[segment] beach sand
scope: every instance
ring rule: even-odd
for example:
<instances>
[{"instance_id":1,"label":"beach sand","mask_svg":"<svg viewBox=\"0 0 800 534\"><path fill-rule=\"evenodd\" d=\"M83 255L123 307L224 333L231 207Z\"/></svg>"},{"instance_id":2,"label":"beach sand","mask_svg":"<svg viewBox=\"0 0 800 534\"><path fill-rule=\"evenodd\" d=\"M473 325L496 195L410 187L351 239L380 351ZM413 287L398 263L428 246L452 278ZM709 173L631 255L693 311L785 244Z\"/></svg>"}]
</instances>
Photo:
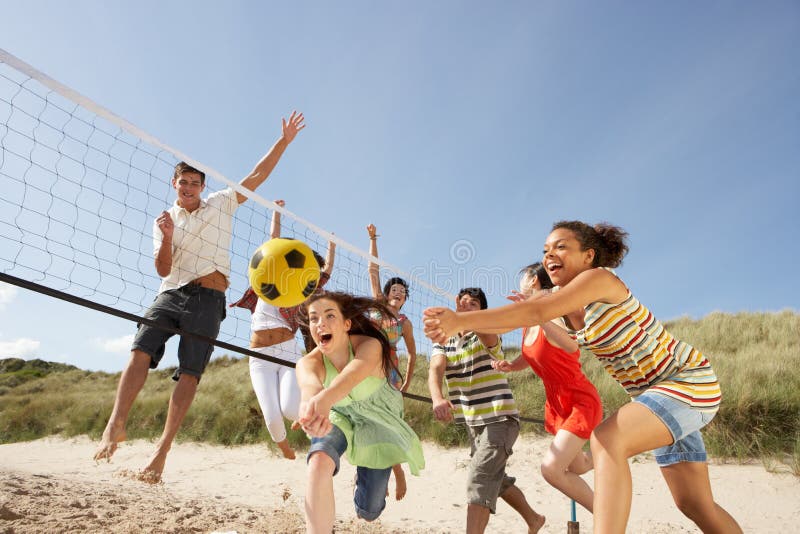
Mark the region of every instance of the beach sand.
<instances>
[{"instance_id":1,"label":"beach sand","mask_svg":"<svg viewBox=\"0 0 800 534\"><path fill-rule=\"evenodd\" d=\"M147 441L123 442L110 463L91 460L97 444L85 437L74 439L49 438L0 446L0 533L87 531L112 532L303 532L302 514L306 467L302 453L295 462L283 459L265 445L228 448L191 443L175 443L167 462L162 484L151 486L120 475L143 467L154 447ZM379 533L463 533L466 515L465 484L468 449L446 449L425 443L426 467L419 478L408 475L408 495L399 502L390 497L380 521L370 524L356 519L352 506L354 468L345 461L334 482L337 511L336 532ZM800 479L781 469L773 473L760 464L710 464L710 475L716 500L738 520L746 533L800 532ZM628 533L665 533L697 532L697 528L676 509L654 460L646 454L631 460L634 494ZM570 515L570 501L543 481L538 470L539 461L550 440L528 434L519 438L508 468L534 508L548 518L542 533L565 532ZM496 514L491 517L486 533L525 532L523 521L501 500ZM582 532L592 532L591 515L579 507L577 517Z\"/></svg>"}]
</instances>

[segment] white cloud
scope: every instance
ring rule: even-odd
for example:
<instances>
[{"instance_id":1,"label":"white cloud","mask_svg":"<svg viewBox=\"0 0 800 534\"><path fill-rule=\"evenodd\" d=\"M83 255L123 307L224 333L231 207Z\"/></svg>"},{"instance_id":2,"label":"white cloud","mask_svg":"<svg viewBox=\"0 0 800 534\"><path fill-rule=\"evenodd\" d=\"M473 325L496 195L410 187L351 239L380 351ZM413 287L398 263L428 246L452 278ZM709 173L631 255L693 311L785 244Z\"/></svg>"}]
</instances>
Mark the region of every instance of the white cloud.
<instances>
[{"instance_id":1,"label":"white cloud","mask_svg":"<svg viewBox=\"0 0 800 534\"><path fill-rule=\"evenodd\" d=\"M131 334L115 338L95 338L92 340L94 345L103 351L115 353L126 352L130 350L135 334Z\"/></svg>"},{"instance_id":2,"label":"white cloud","mask_svg":"<svg viewBox=\"0 0 800 534\"><path fill-rule=\"evenodd\" d=\"M17 287L9 284L0 282L0 311L3 311L6 307L6 305L11 303L15 298L18 291Z\"/></svg>"},{"instance_id":3,"label":"white cloud","mask_svg":"<svg viewBox=\"0 0 800 534\"><path fill-rule=\"evenodd\" d=\"M41 343L39 341L27 338L17 338L19 339L8 341L0 341L0 357L6 358L11 357L21 358L25 359L36 356Z\"/></svg>"}]
</instances>

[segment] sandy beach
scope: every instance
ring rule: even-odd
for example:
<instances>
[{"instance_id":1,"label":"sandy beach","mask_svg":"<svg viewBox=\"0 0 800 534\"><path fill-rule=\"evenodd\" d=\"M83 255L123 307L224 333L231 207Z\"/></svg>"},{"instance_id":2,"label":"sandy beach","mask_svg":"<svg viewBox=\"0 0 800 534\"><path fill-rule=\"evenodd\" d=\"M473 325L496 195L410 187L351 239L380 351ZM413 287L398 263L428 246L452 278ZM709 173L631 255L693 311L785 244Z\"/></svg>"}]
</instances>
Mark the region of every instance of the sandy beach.
<instances>
[{"instance_id":1,"label":"sandy beach","mask_svg":"<svg viewBox=\"0 0 800 534\"><path fill-rule=\"evenodd\" d=\"M169 457L162 485L149 486L121 475L142 468L154 446L142 440L122 444L110 464L91 460L96 444L84 437L75 439L50 438L0 446L0 533L87 531L128 532L303 532L302 510L305 481L304 455L293 461L283 460L264 445L228 448L190 443L176 443ZM354 468L345 462L334 483L337 495L337 532L379 533L421 532L462 533L465 519L464 486L468 456L467 449L445 449L425 443L426 467L421 477L408 477L408 496L398 502L391 498L379 522L371 524L356 520L351 503ZM716 499L735 516L747 533L796 532L800 527L800 479L781 469L770 473L763 465L713 464L709 467ZM645 455L633 459L634 497L628 533L669 533L698 531L675 507L653 459ZM508 469L535 509L548 517L542 533L565 532L571 508L568 499L547 485L538 473L538 463L549 440L524 434L517 443ZM502 500L486 531L490 533L524 532L524 523ZM592 532L591 514L579 508L577 517L582 532Z\"/></svg>"}]
</instances>

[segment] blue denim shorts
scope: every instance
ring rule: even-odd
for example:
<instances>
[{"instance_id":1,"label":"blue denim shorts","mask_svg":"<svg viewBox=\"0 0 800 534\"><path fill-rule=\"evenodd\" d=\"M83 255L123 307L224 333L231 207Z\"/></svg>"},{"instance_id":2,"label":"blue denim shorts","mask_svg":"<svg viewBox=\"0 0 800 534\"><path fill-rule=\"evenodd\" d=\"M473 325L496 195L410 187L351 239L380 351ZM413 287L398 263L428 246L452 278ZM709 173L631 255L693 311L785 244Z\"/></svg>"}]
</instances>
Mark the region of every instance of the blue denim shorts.
<instances>
[{"instance_id":1,"label":"blue denim shorts","mask_svg":"<svg viewBox=\"0 0 800 534\"><path fill-rule=\"evenodd\" d=\"M716 411L710 412L699 410L665 395L656 392L648 391L636 397L633 401L642 404L652 411L668 428L673 438L673 444L653 450L654 455L659 466L663 467L682 462L707 462L707 455L703 439L700 430L714 418Z\"/></svg>"},{"instance_id":2,"label":"blue denim shorts","mask_svg":"<svg viewBox=\"0 0 800 534\"><path fill-rule=\"evenodd\" d=\"M392 468L378 469L357 466L356 483L356 489L354 495L354 506L357 516L368 521L373 521L381 515L386 503L385 499ZM340 459L347 449L347 441L345 436L338 427L333 426L332 430L325 436L321 438L312 438L307 458L307 462L314 453L323 453L327 455L333 460L335 465L334 476L338 473L340 465Z\"/></svg>"}]
</instances>

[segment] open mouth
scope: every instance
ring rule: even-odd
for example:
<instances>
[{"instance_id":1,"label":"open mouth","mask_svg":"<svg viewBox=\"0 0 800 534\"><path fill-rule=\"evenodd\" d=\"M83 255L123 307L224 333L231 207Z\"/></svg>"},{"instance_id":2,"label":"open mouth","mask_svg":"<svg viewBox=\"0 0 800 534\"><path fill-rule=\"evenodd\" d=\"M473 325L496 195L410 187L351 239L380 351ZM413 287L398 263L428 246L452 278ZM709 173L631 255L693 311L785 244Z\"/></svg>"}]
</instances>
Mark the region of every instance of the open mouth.
<instances>
[{"instance_id":1,"label":"open mouth","mask_svg":"<svg viewBox=\"0 0 800 534\"><path fill-rule=\"evenodd\" d=\"M329 333L324 333L326 334L320 334L319 336L319 340L321 345L325 345L327 344L331 341L333 336Z\"/></svg>"},{"instance_id":2,"label":"open mouth","mask_svg":"<svg viewBox=\"0 0 800 534\"><path fill-rule=\"evenodd\" d=\"M552 274L558 272L561 268L562 270L562 265L555 263L549 263L547 266L547 270L549 274Z\"/></svg>"}]
</instances>

